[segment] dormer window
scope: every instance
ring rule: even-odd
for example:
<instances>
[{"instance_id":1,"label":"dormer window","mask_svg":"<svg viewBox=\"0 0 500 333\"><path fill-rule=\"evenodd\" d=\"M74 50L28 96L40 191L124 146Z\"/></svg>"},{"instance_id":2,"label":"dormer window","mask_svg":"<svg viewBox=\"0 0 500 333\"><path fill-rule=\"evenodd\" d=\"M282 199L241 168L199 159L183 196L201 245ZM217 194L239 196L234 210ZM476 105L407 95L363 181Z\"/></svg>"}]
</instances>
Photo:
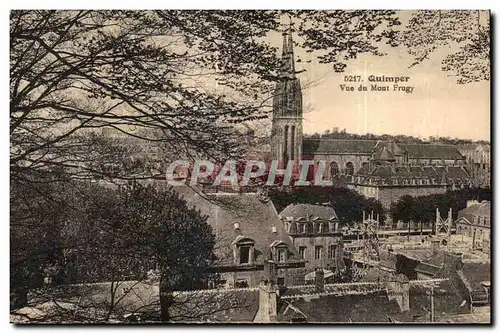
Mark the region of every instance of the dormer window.
<instances>
[{"instance_id":1,"label":"dormer window","mask_svg":"<svg viewBox=\"0 0 500 333\"><path fill-rule=\"evenodd\" d=\"M277 262L285 262L286 260L286 255L287 249L285 248L277 248Z\"/></svg>"},{"instance_id":2,"label":"dormer window","mask_svg":"<svg viewBox=\"0 0 500 333\"><path fill-rule=\"evenodd\" d=\"M232 242L234 254L235 263L238 265L254 265L255 242L254 240L240 235Z\"/></svg>"},{"instance_id":3,"label":"dormer window","mask_svg":"<svg viewBox=\"0 0 500 333\"><path fill-rule=\"evenodd\" d=\"M282 241L277 240L275 241L274 241L270 244L271 252L277 263L283 263L287 261L288 257L288 246Z\"/></svg>"},{"instance_id":4,"label":"dormer window","mask_svg":"<svg viewBox=\"0 0 500 333\"><path fill-rule=\"evenodd\" d=\"M250 262L250 258L251 246L241 246L240 249L240 264L249 264Z\"/></svg>"}]
</instances>

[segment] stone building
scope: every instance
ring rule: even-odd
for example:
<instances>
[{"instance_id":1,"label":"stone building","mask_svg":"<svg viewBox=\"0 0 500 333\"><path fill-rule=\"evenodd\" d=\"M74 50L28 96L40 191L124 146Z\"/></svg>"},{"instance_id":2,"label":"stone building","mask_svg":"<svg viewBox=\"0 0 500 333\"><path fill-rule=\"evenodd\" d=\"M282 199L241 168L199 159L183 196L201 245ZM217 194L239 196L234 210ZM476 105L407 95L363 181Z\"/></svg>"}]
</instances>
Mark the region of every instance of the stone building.
<instances>
[{"instance_id":1,"label":"stone building","mask_svg":"<svg viewBox=\"0 0 500 333\"><path fill-rule=\"evenodd\" d=\"M473 248L482 248L485 250L489 250L490 246L491 232L491 203L488 201L479 202L475 200L469 200L467 203L467 207L459 211L457 220L455 221L456 225L456 233L470 237L473 239Z\"/></svg>"},{"instance_id":2,"label":"stone building","mask_svg":"<svg viewBox=\"0 0 500 333\"><path fill-rule=\"evenodd\" d=\"M468 166L469 171L476 185L482 187L491 187L491 148L489 144L477 143L467 144L458 145L457 147L462 155L464 155Z\"/></svg>"},{"instance_id":3,"label":"stone building","mask_svg":"<svg viewBox=\"0 0 500 333\"><path fill-rule=\"evenodd\" d=\"M427 195L444 193L448 190L453 190L471 186L472 183L464 166L444 166L397 164L387 160L380 163L372 163L372 161L364 166L354 175L347 180L348 187L351 188L368 197L374 198L380 201L384 208L389 208L391 203L399 200L402 196L409 195L414 197Z\"/></svg>"},{"instance_id":4,"label":"stone building","mask_svg":"<svg viewBox=\"0 0 500 333\"><path fill-rule=\"evenodd\" d=\"M186 186L177 186L176 190L192 207L199 210L200 214L208 217L208 222L212 227L216 237L216 247L215 252L217 259L215 270L220 274L222 279L221 284L226 287L256 287L265 275L264 262L270 260L276 263L276 275L279 283L290 285L305 283L304 278L307 273L306 260L302 258L280 219L272 201L258 193L203 193Z\"/></svg>"},{"instance_id":5,"label":"stone building","mask_svg":"<svg viewBox=\"0 0 500 333\"><path fill-rule=\"evenodd\" d=\"M326 206L306 204L289 204L279 215L285 229L290 235L293 244L297 250L301 259L307 260L306 267L308 271L312 271L318 267L324 268L328 270L332 270L343 267L343 244L342 233L339 227L339 219L332 207Z\"/></svg>"}]
</instances>

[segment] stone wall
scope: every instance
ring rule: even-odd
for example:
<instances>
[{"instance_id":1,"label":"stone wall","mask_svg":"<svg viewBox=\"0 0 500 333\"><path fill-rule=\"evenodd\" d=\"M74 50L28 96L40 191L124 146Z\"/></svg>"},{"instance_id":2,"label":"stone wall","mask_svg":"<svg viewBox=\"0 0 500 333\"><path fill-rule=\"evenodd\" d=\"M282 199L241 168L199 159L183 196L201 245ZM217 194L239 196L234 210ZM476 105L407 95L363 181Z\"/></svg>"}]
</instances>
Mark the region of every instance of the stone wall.
<instances>
[{"instance_id":1,"label":"stone wall","mask_svg":"<svg viewBox=\"0 0 500 333\"><path fill-rule=\"evenodd\" d=\"M346 166L349 162L353 164L354 168L354 173L358 172L364 163L368 161L370 157L368 154L364 155L358 154L315 154L314 156L315 166L320 160L326 161L326 167L324 171L324 179L330 179L330 164L333 162L337 163L339 170L339 174L345 174L346 170Z\"/></svg>"},{"instance_id":2,"label":"stone wall","mask_svg":"<svg viewBox=\"0 0 500 333\"><path fill-rule=\"evenodd\" d=\"M239 287L238 282L246 281L247 285L251 288L259 286L260 282L269 278L263 268L256 270L241 271L221 273L221 279L225 281L225 286L230 288ZM278 266L276 274L276 279L283 279L283 283L286 285L301 285L305 283L305 275L307 274L307 270L303 267L282 267Z\"/></svg>"}]
</instances>

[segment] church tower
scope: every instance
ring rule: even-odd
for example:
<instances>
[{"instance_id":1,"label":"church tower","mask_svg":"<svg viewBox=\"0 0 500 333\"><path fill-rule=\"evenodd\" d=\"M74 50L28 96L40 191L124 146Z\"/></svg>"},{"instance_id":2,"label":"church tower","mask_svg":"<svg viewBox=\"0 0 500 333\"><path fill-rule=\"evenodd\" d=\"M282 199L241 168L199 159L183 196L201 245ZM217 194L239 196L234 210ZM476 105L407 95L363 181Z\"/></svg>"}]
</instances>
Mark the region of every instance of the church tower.
<instances>
[{"instance_id":1,"label":"church tower","mask_svg":"<svg viewBox=\"0 0 500 333\"><path fill-rule=\"evenodd\" d=\"M282 66L278 73L280 79L277 83L273 100L273 113L271 143L272 147L272 158L279 161L279 165L283 167L287 165L288 160L299 161L302 156L302 121L303 117L302 102L302 95L300 82L296 75L292 39L292 28L291 27L283 33Z\"/></svg>"}]
</instances>

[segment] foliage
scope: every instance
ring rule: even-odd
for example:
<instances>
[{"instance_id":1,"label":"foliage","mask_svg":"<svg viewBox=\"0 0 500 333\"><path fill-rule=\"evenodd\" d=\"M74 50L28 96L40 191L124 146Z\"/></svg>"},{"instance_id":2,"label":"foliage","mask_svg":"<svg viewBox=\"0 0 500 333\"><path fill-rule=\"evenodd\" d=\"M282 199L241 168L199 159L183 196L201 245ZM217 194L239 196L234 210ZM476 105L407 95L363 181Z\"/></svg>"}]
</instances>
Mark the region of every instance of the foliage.
<instances>
[{"instance_id":1,"label":"foliage","mask_svg":"<svg viewBox=\"0 0 500 333\"><path fill-rule=\"evenodd\" d=\"M330 206L334 209L338 216L342 225L349 225L355 222L362 222L363 211L370 212L374 212L375 217L378 213L380 217L380 223L383 224L385 220L385 212L380 202L373 198L367 198L360 194L344 187L320 187L313 186L309 187L294 187L288 190L283 190L275 188L270 190L269 195L279 213L290 204L297 204L302 203L322 205L326 204Z\"/></svg>"},{"instance_id":2,"label":"foliage","mask_svg":"<svg viewBox=\"0 0 500 333\"><path fill-rule=\"evenodd\" d=\"M411 144L431 143L442 144L454 144L452 145L479 143L489 144L489 142L481 140L477 141L465 139L446 137L436 137L432 136L425 140L421 138L407 135L398 135L384 134L378 135L370 133L363 134L349 133L344 129L341 132L336 129L334 131L326 130L320 137L324 139L342 139L365 140L380 140L389 141L391 140L398 143ZM305 137L312 138L320 138L319 132Z\"/></svg>"},{"instance_id":3,"label":"foliage","mask_svg":"<svg viewBox=\"0 0 500 333\"><path fill-rule=\"evenodd\" d=\"M408 221L424 222L435 221L436 217L436 207L444 218L451 207L454 220L457 216L458 211L466 207L467 200L471 200L476 199L480 201L485 200L491 200L491 190L482 188L466 188L455 191L450 191L443 194L434 194L420 197L404 196L397 201L391 204L390 213L392 217L393 221L399 221L410 222Z\"/></svg>"},{"instance_id":4,"label":"foliage","mask_svg":"<svg viewBox=\"0 0 500 333\"><path fill-rule=\"evenodd\" d=\"M405 30L401 35L403 43L408 49L409 53L415 58L414 66L430 58L435 53L443 49L451 50L442 60L442 70L455 76L459 85L473 82L488 81L490 77L490 39L489 12L478 10L418 10L411 18Z\"/></svg>"},{"instance_id":5,"label":"foliage","mask_svg":"<svg viewBox=\"0 0 500 333\"><path fill-rule=\"evenodd\" d=\"M113 290L123 280L145 281L148 270L157 269L161 272L160 285L172 290L189 290L206 288L213 275L209 269L213 266L215 237L209 224L196 210L188 208L185 201L173 191L136 183L116 188L90 183L69 181L63 184L42 182L45 193L31 198L28 204L19 200L12 201L12 222L15 240L12 245L11 279L13 289L36 289L42 287L43 277L49 275L52 279L52 287L78 283L110 282ZM16 228L22 221L27 222L28 229ZM46 267L54 264L58 269L49 272ZM13 199L19 199L19 193L13 191ZM30 237L19 233L31 230ZM33 209L39 214L34 216L29 214ZM52 191L49 199L46 191Z\"/></svg>"}]
</instances>

